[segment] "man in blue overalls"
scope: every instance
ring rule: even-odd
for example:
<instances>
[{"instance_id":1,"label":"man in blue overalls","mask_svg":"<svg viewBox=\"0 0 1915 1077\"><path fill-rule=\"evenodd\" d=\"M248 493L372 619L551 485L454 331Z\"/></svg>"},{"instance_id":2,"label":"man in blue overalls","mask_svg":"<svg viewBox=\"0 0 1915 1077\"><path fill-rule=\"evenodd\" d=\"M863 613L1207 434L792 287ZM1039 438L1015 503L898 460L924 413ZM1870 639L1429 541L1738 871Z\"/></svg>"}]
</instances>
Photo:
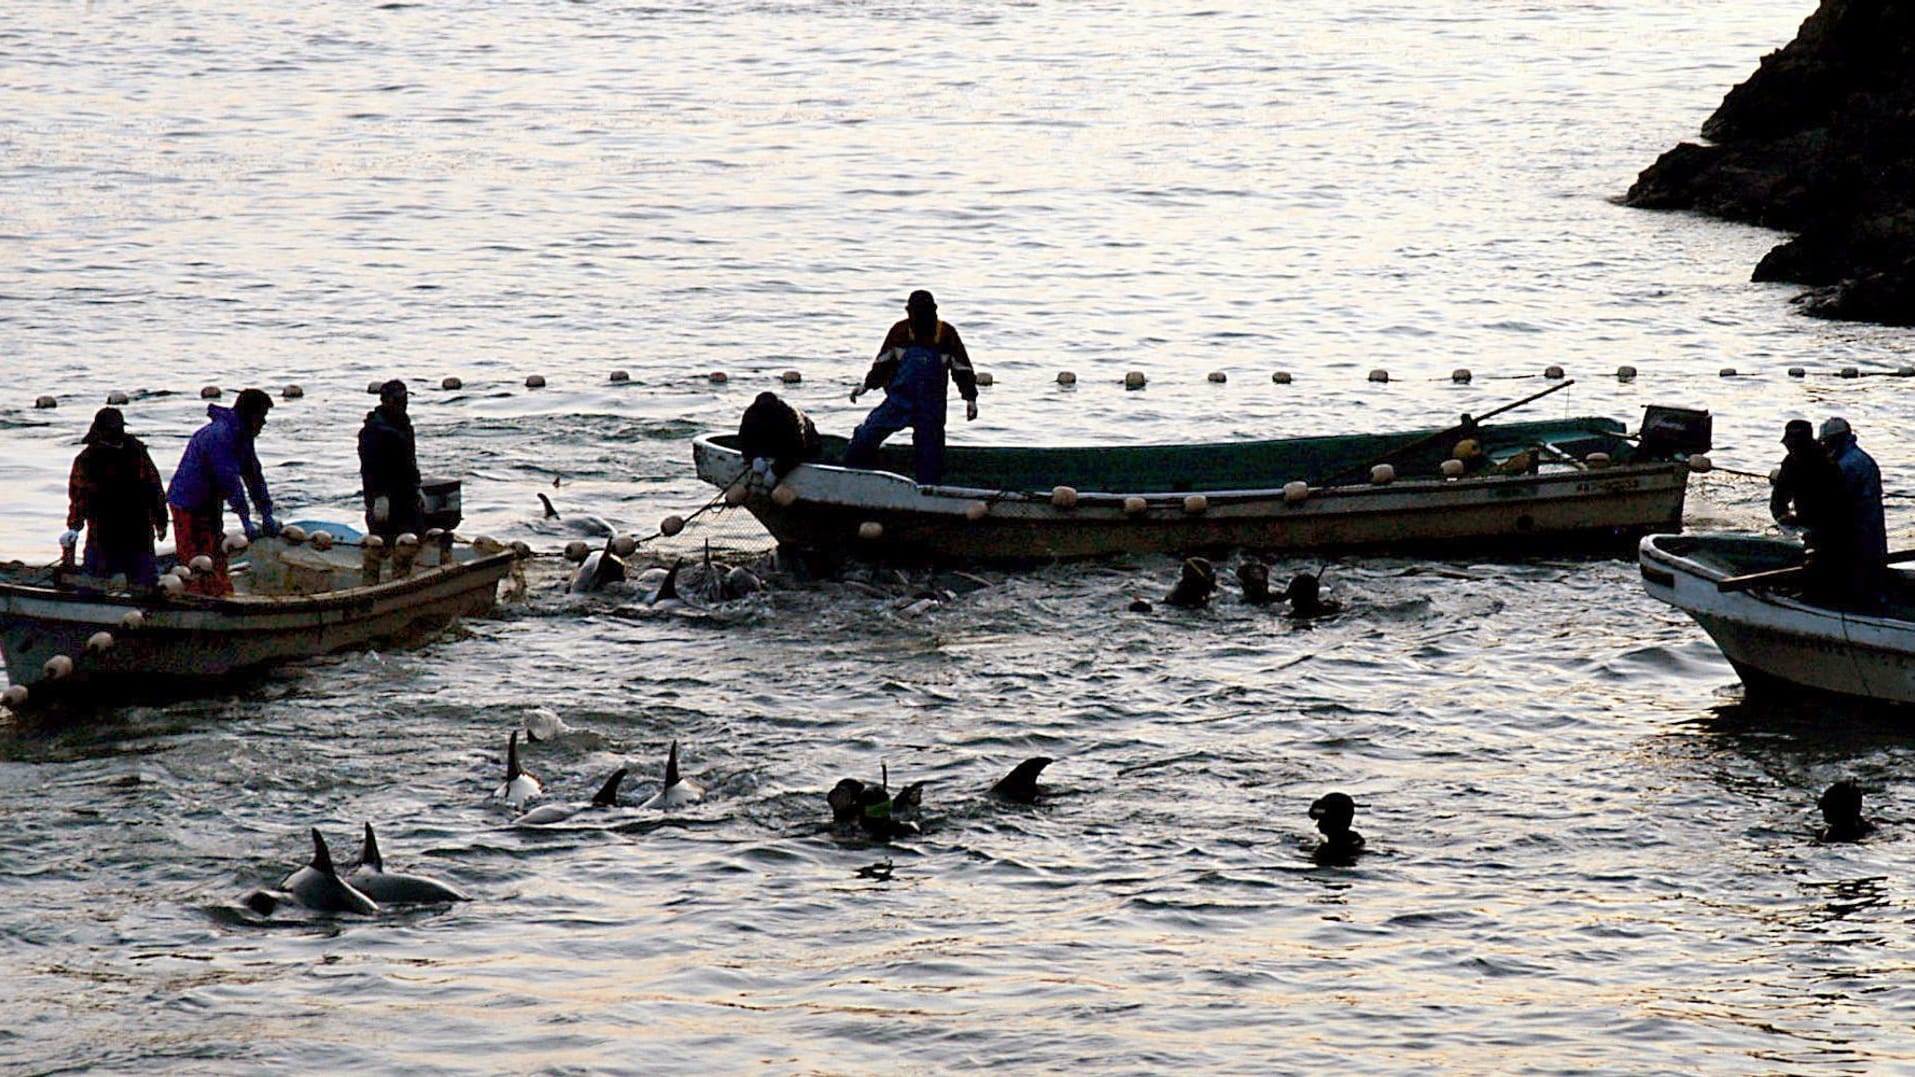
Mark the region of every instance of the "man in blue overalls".
<instances>
[{"instance_id":1,"label":"man in blue overalls","mask_svg":"<svg viewBox=\"0 0 1915 1077\"><path fill-rule=\"evenodd\" d=\"M856 428L845 455L845 467L868 468L877 464L877 448L892 434L908 426L913 429L916 482L935 485L941 475L945 442L946 380L954 381L966 404L967 422L978 415L976 374L955 328L937 318L935 298L926 290L912 292L907 303L907 318L893 325L862 385L850 394L854 404L865 391L883 386L887 398Z\"/></svg>"}]
</instances>

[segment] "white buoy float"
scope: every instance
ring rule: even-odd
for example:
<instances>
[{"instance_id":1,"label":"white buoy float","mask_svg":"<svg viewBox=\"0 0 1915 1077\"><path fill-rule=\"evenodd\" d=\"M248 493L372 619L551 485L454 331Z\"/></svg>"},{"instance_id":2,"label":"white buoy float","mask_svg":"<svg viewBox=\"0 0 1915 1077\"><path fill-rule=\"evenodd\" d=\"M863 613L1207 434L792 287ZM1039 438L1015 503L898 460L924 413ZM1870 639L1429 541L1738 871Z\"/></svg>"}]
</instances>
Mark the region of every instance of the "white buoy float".
<instances>
[{"instance_id":1,"label":"white buoy float","mask_svg":"<svg viewBox=\"0 0 1915 1077\"><path fill-rule=\"evenodd\" d=\"M63 654L56 654L49 658L43 665L43 673L47 679L56 680L66 677L72 674L74 667L73 658Z\"/></svg>"},{"instance_id":2,"label":"white buoy float","mask_svg":"<svg viewBox=\"0 0 1915 1077\"><path fill-rule=\"evenodd\" d=\"M1453 383L1460 384L1469 384L1472 380L1473 376L1471 371L1466 368L1457 368L1451 372L1450 379Z\"/></svg>"},{"instance_id":3,"label":"white buoy float","mask_svg":"<svg viewBox=\"0 0 1915 1077\"><path fill-rule=\"evenodd\" d=\"M865 521L859 525L857 534L862 541L873 542L881 539L883 535L883 528L881 523L874 521Z\"/></svg>"},{"instance_id":4,"label":"white buoy float","mask_svg":"<svg viewBox=\"0 0 1915 1077\"><path fill-rule=\"evenodd\" d=\"M631 534L621 534L612 541L612 551L615 556L622 558L631 557L637 550L639 545L638 538Z\"/></svg>"},{"instance_id":5,"label":"white buoy float","mask_svg":"<svg viewBox=\"0 0 1915 1077\"><path fill-rule=\"evenodd\" d=\"M630 381L630 375L628 371L620 369L611 371L609 378L610 382L617 383L625 383Z\"/></svg>"},{"instance_id":6,"label":"white buoy float","mask_svg":"<svg viewBox=\"0 0 1915 1077\"><path fill-rule=\"evenodd\" d=\"M1611 464L1611 456L1607 453L1598 451L1587 454L1583 459L1584 465L1592 470L1606 468Z\"/></svg>"},{"instance_id":7,"label":"white buoy float","mask_svg":"<svg viewBox=\"0 0 1915 1077\"><path fill-rule=\"evenodd\" d=\"M1565 376L1564 369L1559 365L1551 364L1544 369L1543 375L1546 379L1553 380L1562 380Z\"/></svg>"},{"instance_id":8,"label":"white buoy float","mask_svg":"<svg viewBox=\"0 0 1915 1077\"><path fill-rule=\"evenodd\" d=\"M583 540L574 540L567 543L564 549L563 554L566 560L574 564L582 563L590 553L590 547Z\"/></svg>"},{"instance_id":9,"label":"white buoy float","mask_svg":"<svg viewBox=\"0 0 1915 1077\"><path fill-rule=\"evenodd\" d=\"M544 376L535 374L526 377L524 384L526 388L533 389L542 388L546 387L547 382Z\"/></svg>"},{"instance_id":10,"label":"white buoy float","mask_svg":"<svg viewBox=\"0 0 1915 1077\"><path fill-rule=\"evenodd\" d=\"M442 377L441 386L442 390L452 391L462 389L463 383L461 378L453 376Z\"/></svg>"},{"instance_id":11,"label":"white buoy float","mask_svg":"<svg viewBox=\"0 0 1915 1077\"><path fill-rule=\"evenodd\" d=\"M203 399L217 399L221 397L222 391L220 387L215 385L205 385L200 391L200 397Z\"/></svg>"},{"instance_id":12,"label":"white buoy float","mask_svg":"<svg viewBox=\"0 0 1915 1077\"><path fill-rule=\"evenodd\" d=\"M1738 376L1738 371L1733 367L1722 367L1719 372L1719 377L1726 378L1732 378Z\"/></svg>"},{"instance_id":13,"label":"white buoy float","mask_svg":"<svg viewBox=\"0 0 1915 1077\"><path fill-rule=\"evenodd\" d=\"M1845 366L1839 372L1839 377L1846 379L1855 379L1860 377L1860 373L1859 368L1852 366Z\"/></svg>"},{"instance_id":14,"label":"white buoy float","mask_svg":"<svg viewBox=\"0 0 1915 1077\"><path fill-rule=\"evenodd\" d=\"M1440 466L1440 472L1444 477L1453 479L1462 477L1467 467L1461 459L1451 458L1443 461Z\"/></svg>"},{"instance_id":15,"label":"white buoy float","mask_svg":"<svg viewBox=\"0 0 1915 1077\"><path fill-rule=\"evenodd\" d=\"M1064 510L1073 509L1078 503L1078 493L1076 489L1067 485L1058 485L1053 488L1050 499L1053 507Z\"/></svg>"},{"instance_id":16,"label":"white buoy float","mask_svg":"<svg viewBox=\"0 0 1915 1077\"><path fill-rule=\"evenodd\" d=\"M1713 462L1707 455L1698 453L1688 456L1687 463L1690 470L1697 473L1707 473L1713 470Z\"/></svg>"},{"instance_id":17,"label":"white buoy float","mask_svg":"<svg viewBox=\"0 0 1915 1077\"><path fill-rule=\"evenodd\" d=\"M1272 373L1272 380L1273 384L1286 385L1293 383L1293 375L1287 371L1277 371Z\"/></svg>"},{"instance_id":18,"label":"white buoy float","mask_svg":"<svg viewBox=\"0 0 1915 1077\"><path fill-rule=\"evenodd\" d=\"M1124 383L1126 389L1134 390L1144 388L1148 380L1142 371L1131 371L1126 373Z\"/></svg>"},{"instance_id":19,"label":"white buoy float","mask_svg":"<svg viewBox=\"0 0 1915 1077\"><path fill-rule=\"evenodd\" d=\"M1787 369L1787 375L1792 378L1804 378L1806 375L1806 368L1799 366L1793 366Z\"/></svg>"},{"instance_id":20,"label":"white buoy float","mask_svg":"<svg viewBox=\"0 0 1915 1077\"><path fill-rule=\"evenodd\" d=\"M280 536L288 545L296 546L305 542L307 538L305 530L297 524L283 526Z\"/></svg>"},{"instance_id":21,"label":"white buoy float","mask_svg":"<svg viewBox=\"0 0 1915 1077\"><path fill-rule=\"evenodd\" d=\"M668 515L661 521L660 530L661 534L667 537L675 536L682 532L686 524L683 517L676 515Z\"/></svg>"},{"instance_id":22,"label":"white buoy float","mask_svg":"<svg viewBox=\"0 0 1915 1077\"><path fill-rule=\"evenodd\" d=\"M1071 371L1061 371L1056 376L1056 381L1059 386L1074 386L1077 381L1077 377L1075 373Z\"/></svg>"},{"instance_id":23,"label":"white buoy float","mask_svg":"<svg viewBox=\"0 0 1915 1077\"><path fill-rule=\"evenodd\" d=\"M1387 370L1380 368L1369 371L1368 381L1374 383L1386 383L1390 381L1390 376Z\"/></svg>"},{"instance_id":24,"label":"white buoy float","mask_svg":"<svg viewBox=\"0 0 1915 1077\"><path fill-rule=\"evenodd\" d=\"M515 540L507 547L518 560L529 560L533 558L534 553L529 544L521 540Z\"/></svg>"},{"instance_id":25,"label":"white buoy float","mask_svg":"<svg viewBox=\"0 0 1915 1077\"><path fill-rule=\"evenodd\" d=\"M987 371L977 371L975 381L978 386L987 388L994 385L994 375Z\"/></svg>"},{"instance_id":26,"label":"white buoy float","mask_svg":"<svg viewBox=\"0 0 1915 1077\"><path fill-rule=\"evenodd\" d=\"M282 398L287 400L303 398L304 394L303 388L296 384L292 384L285 387L282 391Z\"/></svg>"},{"instance_id":27,"label":"white buoy float","mask_svg":"<svg viewBox=\"0 0 1915 1077\"><path fill-rule=\"evenodd\" d=\"M115 640L111 633L103 630L93 633L88 639L85 646L86 650L91 653L103 653L112 649L115 644Z\"/></svg>"},{"instance_id":28,"label":"white buoy float","mask_svg":"<svg viewBox=\"0 0 1915 1077\"><path fill-rule=\"evenodd\" d=\"M748 481L741 479L727 488L724 493L724 502L730 506L740 506L747 500L749 492Z\"/></svg>"},{"instance_id":29,"label":"white buoy float","mask_svg":"<svg viewBox=\"0 0 1915 1077\"><path fill-rule=\"evenodd\" d=\"M783 384L794 385L802 383L803 377L801 371L795 370L787 370L781 373L780 380Z\"/></svg>"},{"instance_id":30,"label":"white buoy float","mask_svg":"<svg viewBox=\"0 0 1915 1077\"><path fill-rule=\"evenodd\" d=\"M186 590L185 581L177 575L167 574L161 576L158 581L159 588L169 597L178 597L184 594Z\"/></svg>"},{"instance_id":31,"label":"white buoy float","mask_svg":"<svg viewBox=\"0 0 1915 1077\"><path fill-rule=\"evenodd\" d=\"M323 530L316 530L309 535L309 540L314 549L323 552L329 550L334 546L335 538L330 532Z\"/></svg>"},{"instance_id":32,"label":"white buoy float","mask_svg":"<svg viewBox=\"0 0 1915 1077\"><path fill-rule=\"evenodd\" d=\"M37 398L34 406L38 409L48 409L57 408L58 404L57 398L50 395L42 395Z\"/></svg>"},{"instance_id":33,"label":"white buoy float","mask_svg":"<svg viewBox=\"0 0 1915 1077\"><path fill-rule=\"evenodd\" d=\"M1199 515L1208 511L1208 498L1202 494L1190 494L1183 499L1183 509L1186 514Z\"/></svg>"},{"instance_id":34,"label":"white buoy float","mask_svg":"<svg viewBox=\"0 0 1915 1077\"><path fill-rule=\"evenodd\" d=\"M126 612L120 620L120 625L123 630L132 631L137 631L143 627L145 618L144 612L138 609L134 609Z\"/></svg>"},{"instance_id":35,"label":"white buoy float","mask_svg":"<svg viewBox=\"0 0 1915 1077\"><path fill-rule=\"evenodd\" d=\"M1123 502L1123 510L1127 516L1135 517L1144 515L1148 510L1148 502L1141 496L1132 495L1126 497Z\"/></svg>"},{"instance_id":36,"label":"white buoy float","mask_svg":"<svg viewBox=\"0 0 1915 1077\"><path fill-rule=\"evenodd\" d=\"M723 371L713 371L708 376L708 380L714 384L723 384L727 383L729 379L727 374Z\"/></svg>"},{"instance_id":37,"label":"white buoy float","mask_svg":"<svg viewBox=\"0 0 1915 1077\"><path fill-rule=\"evenodd\" d=\"M771 499L776 506L783 508L789 508L799 500L799 496L795 489L788 484L781 483L771 491Z\"/></svg>"},{"instance_id":38,"label":"white buoy float","mask_svg":"<svg viewBox=\"0 0 1915 1077\"><path fill-rule=\"evenodd\" d=\"M233 532L225 535L222 544L224 551L229 555L243 551L249 547L250 542L243 533Z\"/></svg>"},{"instance_id":39,"label":"white buoy float","mask_svg":"<svg viewBox=\"0 0 1915 1077\"><path fill-rule=\"evenodd\" d=\"M975 522L983 520L989 514L989 505L985 502L980 500L969 503L964 510L964 516L968 521Z\"/></svg>"},{"instance_id":40,"label":"white buoy float","mask_svg":"<svg viewBox=\"0 0 1915 1077\"><path fill-rule=\"evenodd\" d=\"M1285 484L1283 488L1283 500L1289 504L1300 504L1308 499L1310 491L1308 483L1302 480L1294 480Z\"/></svg>"},{"instance_id":41,"label":"white buoy float","mask_svg":"<svg viewBox=\"0 0 1915 1077\"><path fill-rule=\"evenodd\" d=\"M189 568L196 575L205 575L211 573L214 568L213 560L209 555L201 554L192 558L189 564Z\"/></svg>"},{"instance_id":42,"label":"white buoy float","mask_svg":"<svg viewBox=\"0 0 1915 1077\"><path fill-rule=\"evenodd\" d=\"M1207 377L1209 382L1216 384L1222 384L1227 382L1227 372L1220 370L1209 372Z\"/></svg>"},{"instance_id":43,"label":"white buoy float","mask_svg":"<svg viewBox=\"0 0 1915 1077\"><path fill-rule=\"evenodd\" d=\"M106 404L110 406L123 406L129 403L130 398L128 394L122 391L115 390L108 393L106 400Z\"/></svg>"},{"instance_id":44,"label":"white buoy float","mask_svg":"<svg viewBox=\"0 0 1915 1077\"><path fill-rule=\"evenodd\" d=\"M1396 477L1395 468L1391 465L1386 463L1376 465L1371 469L1370 480L1373 485L1387 485L1393 482Z\"/></svg>"},{"instance_id":45,"label":"white buoy float","mask_svg":"<svg viewBox=\"0 0 1915 1077\"><path fill-rule=\"evenodd\" d=\"M1636 378L1638 373L1637 368L1632 365L1625 364L1618 367L1616 371L1616 377L1618 381L1631 381Z\"/></svg>"},{"instance_id":46,"label":"white buoy float","mask_svg":"<svg viewBox=\"0 0 1915 1077\"><path fill-rule=\"evenodd\" d=\"M0 693L0 703L16 710L24 706L29 698L29 691L25 685L11 685Z\"/></svg>"}]
</instances>

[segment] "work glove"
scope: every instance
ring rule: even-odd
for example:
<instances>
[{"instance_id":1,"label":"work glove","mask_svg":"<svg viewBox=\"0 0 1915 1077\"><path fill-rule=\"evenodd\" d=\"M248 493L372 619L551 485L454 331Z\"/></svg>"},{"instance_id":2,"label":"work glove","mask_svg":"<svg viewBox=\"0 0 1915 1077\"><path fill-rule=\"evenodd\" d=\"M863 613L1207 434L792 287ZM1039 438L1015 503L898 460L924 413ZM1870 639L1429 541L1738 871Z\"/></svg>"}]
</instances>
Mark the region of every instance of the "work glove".
<instances>
[{"instance_id":1,"label":"work glove","mask_svg":"<svg viewBox=\"0 0 1915 1077\"><path fill-rule=\"evenodd\" d=\"M246 538L250 541L258 537L259 532L258 529L249 516L242 515L239 519L242 531Z\"/></svg>"},{"instance_id":2,"label":"work glove","mask_svg":"<svg viewBox=\"0 0 1915 1077\"><path fill-rule=\"evenodd\" d=\"M974 399L967 401L966 414L966 421L972 421L976 419L979 411L977 401Z\"/></svg>"},{"instance_id":3,"label":"work glove","mask_svg":"<svg viewBox=\"0 0 1915 1077\"><path fill-rule=\"evenodd\" d=\"M850 402L857 403L861 395L866 391L864 386L860 385L852 390L850 397Z\"/></svg>"},{"instance_id":4,"label":"work glove","mask_svg":"<svg viewBox=\"0 0 1915 1077\"><path fill-rule=\"evenodd\" d=\"M59 545L65 549L71 550L76 546L79 536L79 532L74 529L68 529L61 534L59 538Z\"/></svg>"},{"instance_id":5,"label":"work glove","mask_svg":"<svg viewBox=\"0 0 1915 1077\"><path fill-rule=\"evenodd\" d=\"M390 519L391 513L391 505L389 495L378 495L373 500L371 510L371 516L374 523L381 524L387 523Z\"/></svg>"},{"instance_id":6,"label":"work glove","mask_svg":"<svg viewBox=\"0 0 1915 1077\"><path fill-rule=\"evenodd\" d=\"M281 526L270 512L265 512L262 516L259 533L269 538L276 537L281 533ZM256 537L249 534L249 538Z\"/></svg>"},{"instance_id":7,"label":"work glove","mask_svg":"<svg viewBox=\"0 0 1915 1077\"><path fill-rule=\"evenodd\" d=\"M163 519L155 522L154 529L156 541L164 542L167 536L168 526Z\"/></svg>"}]
</instances>

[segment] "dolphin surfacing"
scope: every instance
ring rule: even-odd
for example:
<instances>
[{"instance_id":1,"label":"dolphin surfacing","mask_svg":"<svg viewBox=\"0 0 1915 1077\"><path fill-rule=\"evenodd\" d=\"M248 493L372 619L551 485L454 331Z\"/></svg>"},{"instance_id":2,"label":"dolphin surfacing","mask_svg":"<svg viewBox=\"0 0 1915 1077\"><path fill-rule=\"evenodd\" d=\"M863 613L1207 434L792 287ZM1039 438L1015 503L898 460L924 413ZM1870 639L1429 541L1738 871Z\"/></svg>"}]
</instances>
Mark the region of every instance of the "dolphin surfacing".
<instances>
[{"instance_id":1,"label":"dolphin surfacing","mask_svg":"<svg viewBox=\"0 0 1915 1077\"><path fill-rule=\"evenodd\" d=\"M347 879L349 884L377 902L388 904L413 904L450 902L471 900L468 896L454 887L426 876L386 872L371 822L364 823L364 841L359 862Z\"/></svg>"}]
</instances>

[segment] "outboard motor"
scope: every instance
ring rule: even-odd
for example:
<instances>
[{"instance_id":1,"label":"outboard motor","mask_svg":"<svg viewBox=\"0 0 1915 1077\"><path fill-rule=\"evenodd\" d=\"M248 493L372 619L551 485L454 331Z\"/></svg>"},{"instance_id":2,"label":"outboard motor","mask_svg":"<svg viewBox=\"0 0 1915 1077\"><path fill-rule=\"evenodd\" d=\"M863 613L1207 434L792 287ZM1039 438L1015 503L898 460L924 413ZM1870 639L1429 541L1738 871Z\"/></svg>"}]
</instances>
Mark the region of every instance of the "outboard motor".
<instances>
[{"instance_id":1,"label":"outboard motor","mask_svg":"<svg viewBox=\"0 0 1915 1077\"><path fill-rule=\"evenodd\" d=\"M1666 459L1674 456L1707 453L1712 447L1712 420L1709 411L1654 405L1647 405L1639 434L1639 454L1648 459Z\"/></svg>"}]
</instances>

